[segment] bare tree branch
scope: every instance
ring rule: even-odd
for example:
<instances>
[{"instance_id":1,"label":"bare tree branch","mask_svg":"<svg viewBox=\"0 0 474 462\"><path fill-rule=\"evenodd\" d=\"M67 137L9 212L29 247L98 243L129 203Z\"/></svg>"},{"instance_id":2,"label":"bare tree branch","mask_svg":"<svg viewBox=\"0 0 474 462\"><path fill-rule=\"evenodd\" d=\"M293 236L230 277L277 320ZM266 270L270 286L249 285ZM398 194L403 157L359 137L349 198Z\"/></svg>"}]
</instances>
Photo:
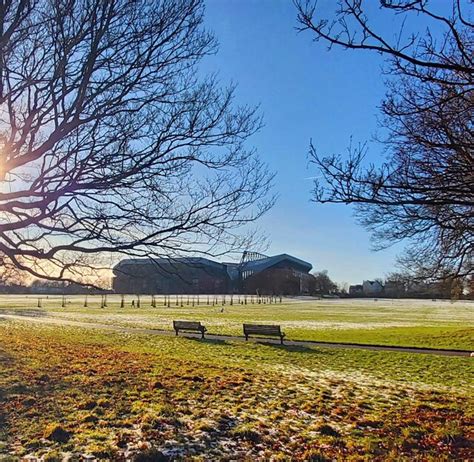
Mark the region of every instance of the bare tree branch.
<instances>
[{"instance_id":1,"label":"bare tree branch","mask_svg":"<svg viewBox=\"0 0 474 462\"><path fill-rule=\"evenodd\" d=\"M36 277L74 279L100 254L122 253L138 256L188 251L215 252L239 247L245 238L238 233L239 228L261 216L272 204L273 199L268 197L272 176L253 151L246 149L245 141L261 127L261 121L255 108L234 106L234 87L221 89L215 76L198 78L197 66L203 57L216 51L216 40L202 27L204 8L201 0L9 0L0 4L0 253L11 262Z\"/></svg>"},{"instance_id":2,"label":"bare tree branch","mask_svg":"<svg viewBox=\"0 0 474 462\"><path fill-rule=\"evenodd\" d=\"M366 164L367 145L350 146L348 155L320 156L312 142L309 155L322 174L322 180L316 182L313 197L318 202L355 204L359 221L372 232L376 248L384 248L398 241L408 240L407 252L400 261L420 277L470 277L473 273L474 233L474 150L473 123L474 104L473 27L458 1L452 1L452 14L444 16L434 12L427 0L380 0L380 8L405 17L416 14L422 16L443 32L434 36L429 28L424 32L404 37L402 30L394 43L376 31L365 13L366 9L363 0L340 0L332 20L320 17L316 2L296 2L300 30L312 31L316 40L346 48L377 51L389 58L387 95L381 106L382 124L389 135L381 141L388 159L377 166Z\"/></svg>"}]
</instances>

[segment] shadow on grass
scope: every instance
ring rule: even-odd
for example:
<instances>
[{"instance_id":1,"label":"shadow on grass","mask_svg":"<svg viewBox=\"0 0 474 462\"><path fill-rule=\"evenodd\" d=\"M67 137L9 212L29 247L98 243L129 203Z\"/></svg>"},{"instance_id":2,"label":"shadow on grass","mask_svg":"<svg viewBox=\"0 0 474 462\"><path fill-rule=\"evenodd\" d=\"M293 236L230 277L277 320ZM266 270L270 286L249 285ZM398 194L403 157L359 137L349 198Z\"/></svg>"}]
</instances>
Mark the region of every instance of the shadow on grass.
<instances>
[{"instance_id":1,"label":"shadow on grass","mask_svg":"<svg viewBox=\"0 0 474 462\"><path fill-rule=\"evenodd\" d=\"M202 339L201 337L193 336L183 336L183 338L199 342L200 343L212 345L218 345L222 346L223 345L230 346L230 343L223 339L206 338Z\"/></svg>"},{"instance_id":2,"label":"shadow on grass","mask_svg":"<svg viewBox=\"0 0 474 462\"><path fill-rule=\"evenodd\" d=\"M312 347L301 345L287 345L274 342L270 341L258 341L254 343L270 347L287 352L314 354L323 355L328 353L321 349L316 349Z\"/></svg>"},{"instance_id":3,"label":"shadow on grass","mask_svg":"<svg viewBox=\"0 0 474 462\"><path fill-rule=\"evenodd\" d=\"M2 456L6 454L13 454L15 441L20 437L24 440L23 445L27 450L36 449L36 442L28 437L22 434L17 425L18 421L26 420L25 414L31 412L35 415L39 415L43 412L50 412L48 408L50 397L71 387L71 383L57 377L51 377L48 372L43 370L43 365L38 365L34 369L28 368L28 378L25 377L22 367L24 358L19 356L13 356L0 347L0 379L4 373L7 379L2 381L0 387L0 460L3 460ZM24 460L16 457L7 460ZM58 412L54 406L53 411Z\"/></svg>"},{"instance_id":4,"label":"shadow on grass","mask_svg":"<svg viewBox=\"0 0 474 462\"><path fill-rule=\"evenodd\" d=\"M11 389L7 389L6 383L4 386L0 387L0 441L6 441L9 434L9 428L7 420L7 412L3 409L5 409L5 403L7 400L9 395L13 393L18 390ZM12 356L3 349L0 349L0 373L4 374L4 371L10 369L15 361L14 357ZM0 446L0 453L2 449Z\"/></svg>"},{"instance_id":5,"label":"shadow on grass","mask_svg":"<svg viewBox=\"0 0 474 462\"><path fill-rule=\"evenodd\" d=\"M30 317L43 317L47 315L46 311L42 309L3 309L1 310L0 311L0 317L2 314L9 315L21 316Z\"/></svg>"}]
</instances>

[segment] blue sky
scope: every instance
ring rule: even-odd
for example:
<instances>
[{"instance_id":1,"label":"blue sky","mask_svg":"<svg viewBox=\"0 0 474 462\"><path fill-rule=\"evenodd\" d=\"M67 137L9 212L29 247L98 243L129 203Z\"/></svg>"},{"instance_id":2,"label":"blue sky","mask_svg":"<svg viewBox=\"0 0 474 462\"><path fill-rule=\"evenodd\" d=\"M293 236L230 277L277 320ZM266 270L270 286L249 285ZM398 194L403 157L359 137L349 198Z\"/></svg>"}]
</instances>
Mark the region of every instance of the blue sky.
<instances>
[{"instance_id":1,"label":"blue sky","mask_svg":"<svg viewBox=\"0 0 474 462\"><path fill-rule=\"evenodd\" d=\"M267 254L289 253L311 262L315 270L327 269L335 281L353 283L382 276L395 269L395 255L401 251L401 245L380 252L371 252L370 235L355 222L352 207L343 205L320 205L310 202L312 181L308 178L318 174L316 170L308 165L307 155L310 138L321 153L344 153L352 135L354 142L370 140L377 131L378 106L385 92L381 72L382 60L379 55L363 52L353 52L336 49L329 52L323 43L313 43L311 33L296 32L296 11L290 0L206 0L206 25L214 32L220 44L219 54L206 60L204 69L218 72L223 83L237 82L237 103L259 104L264 117L265 127L249 141L276 173L275 190L279 195L278 203L257 225L267 234L271 243ZM378 25L391 35L398 29L391 15L382 16L375 1L370 3ZM381 147L372 142L369 146L369 158L379 161L383 155Z\"/></svg>"}]
</instances>

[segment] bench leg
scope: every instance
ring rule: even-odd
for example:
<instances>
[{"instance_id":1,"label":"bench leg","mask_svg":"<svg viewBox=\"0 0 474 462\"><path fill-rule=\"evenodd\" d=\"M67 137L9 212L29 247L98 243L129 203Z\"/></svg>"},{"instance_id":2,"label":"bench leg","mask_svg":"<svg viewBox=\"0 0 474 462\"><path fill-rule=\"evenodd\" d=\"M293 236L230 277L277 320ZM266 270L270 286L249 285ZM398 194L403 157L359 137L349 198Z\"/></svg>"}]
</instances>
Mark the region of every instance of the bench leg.
<instances>
[{"instance_id":1,"label":"bench leg","mask_svg":"<svg viewBox=\"0 0 474 462\"><path fill-rule=\"evenodd\" d=\"M175 335L178 336L178 330L175 330Z\"/></svg>"},{"instance_id":2,"label":"bench leg","mask_svg":"<svg viewBox=\"0 0 474 462\"><path fill-rule=\"evenodd\" d=\"M245 338L245 340L248 341L248 336L246 333Z\"/></svg>"},{"instance_id":3,"label":"bench leg","mask_svg":"<svg viewBox=\"0 0 474 462\"><path fill-rule=\"evenodd\" d=\"M203 331L201 331L201 339L204 339L205 337L205 332Z\"/></svg>"},{"instance_id":4,"label":"bench leg","mask_svg":"<svg viewBox=\"0 0 474 462\"><path fill-rule=\"evenodd\" d=\"M281 343L281 345L285 344L283 342L283 336L280 337Z\"/></svg>"}]
</instances>

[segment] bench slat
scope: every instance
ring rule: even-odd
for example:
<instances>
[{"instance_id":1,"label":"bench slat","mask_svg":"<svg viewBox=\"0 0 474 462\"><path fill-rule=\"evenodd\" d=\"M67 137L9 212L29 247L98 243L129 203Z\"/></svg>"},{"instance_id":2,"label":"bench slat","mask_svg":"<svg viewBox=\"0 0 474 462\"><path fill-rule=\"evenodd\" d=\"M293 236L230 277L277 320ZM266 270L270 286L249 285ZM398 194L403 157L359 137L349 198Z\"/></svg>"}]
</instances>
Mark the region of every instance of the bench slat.
<instances>
[{"instance_id":1,"label":"bench slat","mask_svg":"<svg viewBox=\"0 0 474 462\"><path fill-rule=\"evenodd\" d=\"M283 345L283 339L285 334L281 332L281 326L277 325L270 325L248 324L243 324L244 335L247 341L250 334L256 334L272 336L276 336L280 337L281 342Z\"/></svg>"},{"instance_id":2,"label":"bench slat","mask_svg":"<svg viewBox=\"0 0 474 462\"><path fill-rule=\"evenodd\" d=\"M280 329L272 329L264 328L266 329L254 328L245 328L246 332L253 333L275 333L279 335L280 333Z\"/></svg>"},{"instance_id":3,"label":"bench slat","mask_svg":"<svg viewBox=\"0 0 474 462\"><path fill-rule=\"evenodd\" d=\"M177 336L180 330L185 331L193 331L200 332L202 336L203 339L204 337L204 333L206 332L206 328L199 322L193 321L173 321L173 328L175 331Z\"/></svg>"},{"instance_id":4,"label":"bench slat","mask_svg":"<svg viewBox=\"0 0 474 462\"><path fill-rule=\"evenodd\" d=\"M174 326L180 328L185 329L189 328L190 329L197 329L201 328L201 324L200 322L182 321L174 321Z\"/></svg>"}]
</instances>

